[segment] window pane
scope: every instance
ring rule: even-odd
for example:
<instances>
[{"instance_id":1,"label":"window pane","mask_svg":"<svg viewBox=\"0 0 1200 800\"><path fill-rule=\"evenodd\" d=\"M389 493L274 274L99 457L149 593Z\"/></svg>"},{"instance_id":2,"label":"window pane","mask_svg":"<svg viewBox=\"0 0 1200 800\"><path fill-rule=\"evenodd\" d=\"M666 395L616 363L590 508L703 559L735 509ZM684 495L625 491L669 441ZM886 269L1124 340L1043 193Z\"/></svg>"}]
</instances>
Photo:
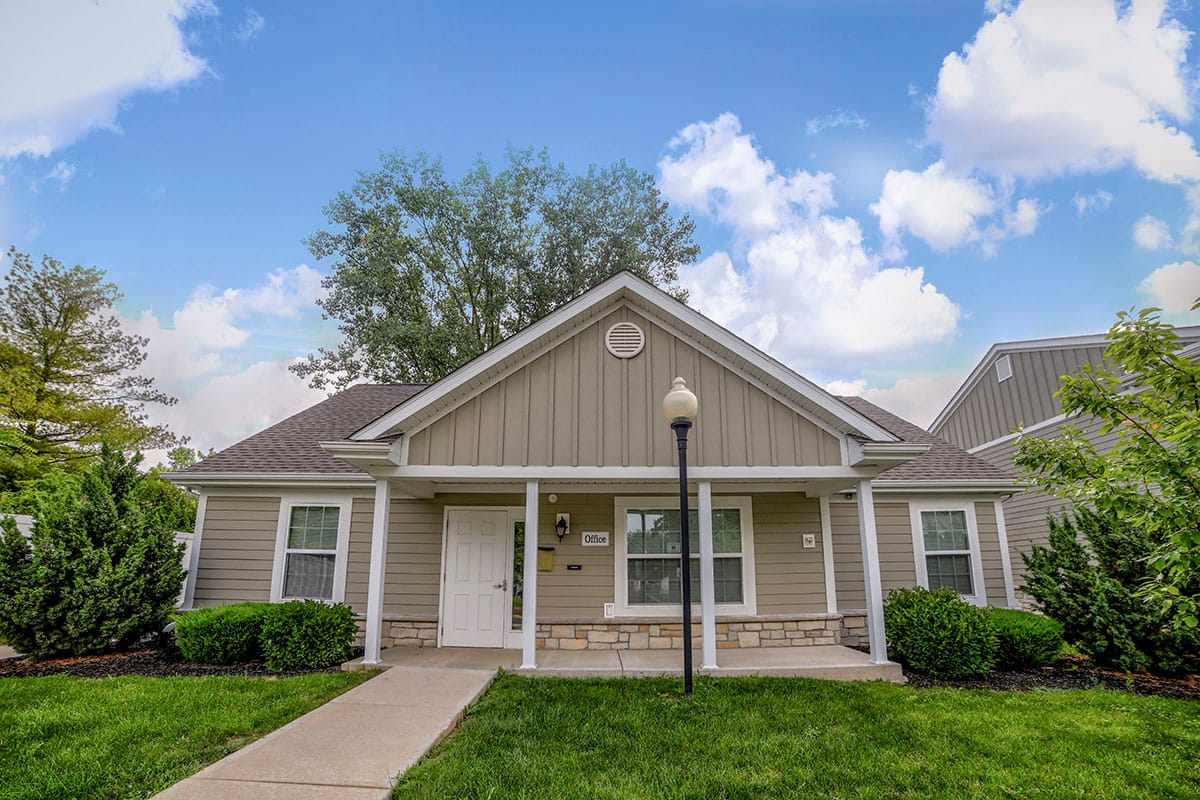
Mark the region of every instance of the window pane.
<instances>
[{"instance_id":1,"label":"window pane","mask_svg":"<svg viewBox=\"0 0 1200 800\"><path fill-rule=\"evenodd\" d=\"M293 598L332 599L335 555L323 555L290 553L287 556L283 596Z\"/></svg>"},{"instance_id":2,"label":"window pane","mask_svg":"<svg viewBox=\"0 0 1200 800\"><path fill-rule=\"evenodd\" d=\"M645 543L643 517L642 511L628 511L626 517L627 552L631 554L640 554L645 553Z\"/></svg>"},{"instance_id":3,"label":"window pane","mask_svg":"<svg viewBox=\"0 0 1200 800\"><path fill-rule=\"evenodd\" d=\"M294 506L291 511L288 539L288 549L336 550L337 540L339 508L335 506L330 507L314 506Z\"/></svg>"},{"instance_id":4,"label":"window pane","mask_svg":"<svg viewBox=\"0 0 1200 800\"><path fill-rule=\"evenodd\" d=\"M929 588L934 589L944 586L949 586L959 593L965 595L974 595L971 576L970 557L966 555L930 555L926 557Z\"/></svg>"},{"instance_id":5,"label":"window pane","mask_svg":"<svg viewBox=\"0 0 1200 800\"><path fill-rule=\"evenodd\" d=\"M681 599L680 565L677 559L628 559L628 603L632 605L649 604L679 604Z\"/></svg>"},{"instance_id":6,"label":"window pane","mask_svg":"<svg viewBox=\"0 0 1200 800\"><path fill-rule=\"evenodd\" d=\"M921 516L925 547L926 551L967 550L969 547L965 511L922 511Z\"/></svg>"},{"instance_id":7,"label":"window pane","mask_svg":"<svg viewBox=\"0 0 1200 800\"><path fill-rule=\"evenodd\" d=\"M742 552L741 536L740 509L716 509L713 513L713 541L714 553L738 553Z\"/></svg>"}]
</instances>

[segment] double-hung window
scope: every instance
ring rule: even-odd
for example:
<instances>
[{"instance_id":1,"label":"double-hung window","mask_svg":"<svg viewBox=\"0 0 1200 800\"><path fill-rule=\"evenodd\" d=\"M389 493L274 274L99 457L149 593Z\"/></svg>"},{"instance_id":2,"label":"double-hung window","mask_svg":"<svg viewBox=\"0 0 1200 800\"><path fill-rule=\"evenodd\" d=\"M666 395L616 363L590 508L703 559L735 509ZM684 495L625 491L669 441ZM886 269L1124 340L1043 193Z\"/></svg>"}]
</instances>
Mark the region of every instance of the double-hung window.
<instances>
[{"instance_id":1,"label":"double-hung window","mask_svg":"<svg viewBox=\"0 0 1200 800\"><path fill-rule=\"evenodd\" d=\"M681 609L681 567L682 533L680 511L660 499L627 498L617 504L618 609L626 615L679 613ZM714 588L715 604L725 613L745 612L753 607L752 540L749 500L733 501L727 506L716 498L712 515ZM700 606L700 521L694 503L689 515L689 538L691 573L691 596L694 607Z\"/></svg>"},{"instance_id":2,"label":"double-hung window","mask_svg":"<svg viewBox=\"0 0 1200 800\"><path fill-rule=\"evenodd\" d=\"M313 599L338 602L344 599L345 563L349 529L349 504L337 501L331 502L289 501L285 499L282 503L276 555L276 568L272 594L272 600Z\"/></svg>"},{"instance_id":3,"label":"double-hung window","mask_svg":"<svg viewBox=\"0 0 1200 800\"><path fill-rule=\"evenodd\" d=\"M968 506L921 504L913 507L914 539L919 581L929 589L949 587L970 601L980 603L984 600L976 523L972 509Z\"/></svg>"}]
</instances>

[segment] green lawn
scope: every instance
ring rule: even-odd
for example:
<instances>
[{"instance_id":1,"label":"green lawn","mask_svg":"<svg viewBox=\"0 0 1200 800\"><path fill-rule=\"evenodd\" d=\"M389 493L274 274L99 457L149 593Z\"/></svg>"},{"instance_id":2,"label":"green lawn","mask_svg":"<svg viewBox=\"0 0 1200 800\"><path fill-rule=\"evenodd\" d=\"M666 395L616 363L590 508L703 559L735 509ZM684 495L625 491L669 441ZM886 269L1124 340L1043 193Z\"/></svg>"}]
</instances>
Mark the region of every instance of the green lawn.
<instances>
[{"instance_id":1,"label":"green lawn","mask_svg":"<svg viewBox=\"0 0 1200 800\"><path fill-rule=\"evenodd\" d=\"M316 707L361 681L364 676L338 673L284 678L207 677L193 678L147 678L129 677L94 680L61 676L0 679L0 800L43 800L75 798L147 798L258 737Z\"/></svg>"},{"instance_id":2,"label":"green lawn","mask_svg":"<svg viewBox=\"0 0 1200 800\"><path fill-rule=\"evenodd\" d=\"M402 779L392 798L846 798L1200 798L1200 704L1099 690L1031 693L912 689L895 685L775 679L702 679L691 704L679 700L679 681L655 680L576 681L502 676L471 712L458 731Z\"/></svg>"}]
</instances>

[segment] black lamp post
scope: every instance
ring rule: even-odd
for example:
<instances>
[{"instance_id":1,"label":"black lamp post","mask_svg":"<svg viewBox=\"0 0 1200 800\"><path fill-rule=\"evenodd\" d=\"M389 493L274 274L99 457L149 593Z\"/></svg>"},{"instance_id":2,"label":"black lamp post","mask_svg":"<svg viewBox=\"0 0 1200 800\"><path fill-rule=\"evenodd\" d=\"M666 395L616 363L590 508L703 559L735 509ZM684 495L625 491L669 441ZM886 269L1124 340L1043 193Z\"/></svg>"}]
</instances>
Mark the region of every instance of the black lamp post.
<instances>
[{"instance_id":1,"label":"black lamp post","mask_svg":"<svg viewBox=\"0 0 1200 800\"><path fill-rule=\"evenodd\" d=\"M684 674L684 698L691 699L693 690L692 657L690 572L690 541L687 476L687 437L697 415L698 403L696 396L688 389L683 378L676 377L670 390L664 398L663 405L664 416L676 436L678 451L681 537L681 579Z\"/></svg>"}]
</instances>

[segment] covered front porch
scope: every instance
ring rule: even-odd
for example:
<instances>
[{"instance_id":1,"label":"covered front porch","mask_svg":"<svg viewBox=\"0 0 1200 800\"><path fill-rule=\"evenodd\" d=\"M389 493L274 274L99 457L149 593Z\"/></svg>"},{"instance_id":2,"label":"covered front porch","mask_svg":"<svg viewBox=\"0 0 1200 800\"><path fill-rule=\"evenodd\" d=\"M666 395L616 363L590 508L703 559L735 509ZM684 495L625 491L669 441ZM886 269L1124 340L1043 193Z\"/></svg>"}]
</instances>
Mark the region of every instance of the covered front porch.
<instances>
[{"instance_id":1,"label":"covered front porch","mask_svg":"<svg viewBox=\"0 0 1200 800\"><path fill-rule=\"evenodd\" d=\"M514 650L442 647L394 647L383 650L377 667L388 668L394 666L469 669L501 669L529 676L573 678L604 678L677 676L683 671L680 651L623 650L539 651L537 668L521 667L521 653ZM800 677L848 681L887 681L902 684L905 680L899 665L893 663L875 664L867 653L837 645L727 651L722 653L720 668L701 667L698 673L718 677L763 676ZM362 668L356 660L347 665L347 669Z\"/></svg>"},{"instance_id":2,"label":"covered front porch","mask_svg":"<svg viewBox=\"0 0 1200 800\"><path fill-rule=\"evenodd\" d=\"M759 468L753 475L701 468L690 485L694 512L693 575L699 576L693 595L693 633L697 668L711 672L773 669L818 671L834 651L845 656L832 665L842 669L867 665L888 667L883 621L880 567L871 479L867 469ZM462 498L468 498L472 510L503 509L524 528L523 544L511 547L519 571L487 577L487 586L520 588L519 613L512 613L512 632L499 638L496 648L510 648L505 658L524 671L656 674L681 667L678 599L674 619L613 604L611 577L605 598L588 595L597 616L569 615L565 610L564 574L586 577L592 569L582 549L566 560L583 562L584 572L560 573L547 585L548 601L539 596L539 583L551 580L539 571L539 544L553 543L555 511L564 508L563 497L605 497L608 529L614 541L624 541L622 495L668 495L672 469L596 469L594 474L565 475L561 469L536 468L548 476L516 482L511 467L482 481L471 469L457 468L454 475L430 475L420 484L409 475L377 478L373 510L363 664L387 664L390 651L383 646L418 642L388 634L389 628L408 626L384 614L385 595L395 588L385 585L389 526L395 502L431 501L446 509L444 550L449 547L454 513L463 512ZM772 614L772 608L751 605L735 617L721 601L713 564L721 559L720 542L714 557L714 498L718 509L742 493L755 495L755 518L761 503L791 503L784 497L798 497L811 513L804 529L776 524L771 536L788 538L804 555L814 572L781 588L775 574L774 592L803 591L811 613ZM853 495L860 524L848 531L862 556L837 572L858 581L863 590L852 609L837 610L830 504L832 494ZM444 606L433 624L420 631L421 645L462 644L446 639ZM850 628L849 644L870 641L870 654L846 648L826 649L845 642ZM617 600L622 600L624 558L618 552ZM771 569L769 553L760 554L759 578ZM449 567L444 561L440 576L444 593ZM599 617L599 600L604 600L604 618ZM575 537L589 526L571 528ZM624 640L622 630L638 628ZM747 568L752 587L753 564ZM612 497L619 501L614 515Z\"/></svg>"}]
</instances>

